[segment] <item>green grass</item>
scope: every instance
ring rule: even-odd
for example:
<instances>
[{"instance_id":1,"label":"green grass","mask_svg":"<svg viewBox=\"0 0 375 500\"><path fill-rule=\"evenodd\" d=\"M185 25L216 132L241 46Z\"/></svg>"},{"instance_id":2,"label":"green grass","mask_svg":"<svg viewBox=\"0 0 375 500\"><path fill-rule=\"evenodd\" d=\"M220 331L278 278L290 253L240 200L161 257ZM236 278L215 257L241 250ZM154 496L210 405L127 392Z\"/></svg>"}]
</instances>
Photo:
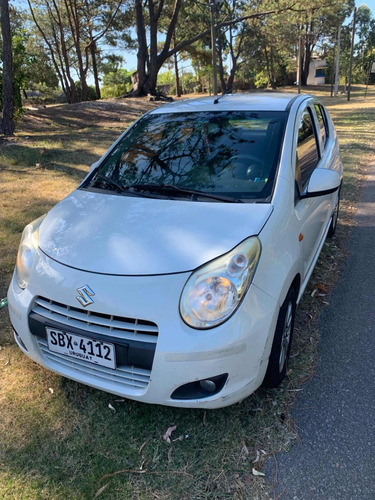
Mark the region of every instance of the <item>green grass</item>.
<instances>
[{"instance_id":1,"label":"green grass","mask_svg":"<svg viewBox=\"0 0 375 500\"><path fill-rule=\"evenodd\" d=\"M345 259L345 242L351 227L354 205L374 144L375 92L366 101L355 91L349 106L344 96L331 100L323 95L337 126L345 168L342 216L336 237L324 247L322 256L299 308L291 362L287 379L279 390L260 390L239 404L216 411L178 409L142 404L118 398L62 378L38 366L22 354L13 342L6 309L0 311L0 499L92 499L100 488L108 485L98 498L107 499L197 499L268 498L273 493L263 478L252 475L253 466L259 471L265 457L280 449L287 449L298 436L298 431L289 415L289 408L301 383L312 376L319 334L316 320L327 299L325 292L337 278L341 261ZM0 144L0 223L0 298L4 297L13 270L20 234L25 224L45 212L75 187L89 167L129 122L135 119L151 103L129 100L124 105L115 101L116 110L101 102L98 110L94 104L48 108L26 116L15 139ZM161 438L170 425L178 425L172 438L182 438L169 445ZM311 293L318 285L320 293L311 298ZM261 460L254 464L258 449Z\"/></svg>"}]
</instances>

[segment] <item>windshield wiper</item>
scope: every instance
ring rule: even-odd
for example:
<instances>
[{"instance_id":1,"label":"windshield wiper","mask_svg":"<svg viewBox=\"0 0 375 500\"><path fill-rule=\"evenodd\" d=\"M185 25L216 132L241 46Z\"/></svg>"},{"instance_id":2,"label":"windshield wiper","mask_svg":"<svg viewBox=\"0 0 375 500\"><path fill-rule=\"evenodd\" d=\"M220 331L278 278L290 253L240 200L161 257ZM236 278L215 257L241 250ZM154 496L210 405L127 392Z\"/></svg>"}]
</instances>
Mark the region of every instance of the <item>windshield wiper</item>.
<instances>
[{"instance_id":1,"label":"windshield wiper","mask_svg":"<svg viewBox=\"0 0 375 500\"><path fill-rule=\"evenodd\" d=\"M132 196L136 196L148 198L154 198L153 196L142 193L138 193L131 191L129 191L129 187L125 186L111 178L109 178L103 175L99 174L98 174L96 178L97 179L101 179L108 183L109 184L117 188L121 193L125 193L128 195Z\"/></svg>"},{"instance_id":2,"label":"windshield wiper","mask_svg":"<svg viewBox=\"0 0 375 500\"><path fill-rule=\"evenodd\" d=\"M232 197L213 194L197 190L187 188L183 188L168 184L134 184L129 187L135 190L145 190L159 192L175 192L183 194L191 195L193 197L199 197L197 196L213 199L220 201L228 202L233 203L243 203L243 201Z\"/></svg>"},{"instance_id":3,"label":"windshield wiper","mask_svg":"<svg viewBox=\"0 0 375 500\"><path fill-rule=\"evenodd\" d=\"M111 178L109 178L101 174L98 174L96 178L99 179L103 180L109 184L113 186L118 188L121 192L126 192L127 188L113 179Z\"/></svg>"}]
</instances>

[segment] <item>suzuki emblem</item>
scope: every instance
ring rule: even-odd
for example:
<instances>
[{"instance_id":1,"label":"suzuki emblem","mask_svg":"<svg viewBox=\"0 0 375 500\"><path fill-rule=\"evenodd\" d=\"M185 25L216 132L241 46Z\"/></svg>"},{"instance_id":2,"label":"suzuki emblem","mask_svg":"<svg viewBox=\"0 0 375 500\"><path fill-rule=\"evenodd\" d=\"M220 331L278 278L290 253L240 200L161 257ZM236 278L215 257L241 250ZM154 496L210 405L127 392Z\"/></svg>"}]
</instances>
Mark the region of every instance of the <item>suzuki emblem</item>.
<instances>
[{"instance_id":1,"label":"suzuki emblem","mask_svg":"<svg viewBox=\"0 0 375 500\"><path fill-rule=\"evenodd\" d=\"M75 298L80 302L81 305L85 307L90 304L94 302L90 297L95 295L95 294L91 288L87 285L86 285L82 287L77 289L77 290L79 294L80 295Z\"/></svg>"}]
</instances>

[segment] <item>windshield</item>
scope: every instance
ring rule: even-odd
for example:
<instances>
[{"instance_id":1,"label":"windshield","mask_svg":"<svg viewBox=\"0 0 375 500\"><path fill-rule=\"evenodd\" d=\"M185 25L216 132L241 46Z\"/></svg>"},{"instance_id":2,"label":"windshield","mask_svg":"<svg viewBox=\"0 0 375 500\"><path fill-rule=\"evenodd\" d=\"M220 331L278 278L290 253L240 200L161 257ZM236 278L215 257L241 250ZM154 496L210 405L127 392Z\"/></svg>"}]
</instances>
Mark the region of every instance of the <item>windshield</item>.
<instances>
[{"instance_id":1,"label":"windshield","mask_svg":"<svg viewBox=\"0 0 375 500\"><path fill-rule=\"evenodd\" d=\"M214 111L177 114L151 114L138 121L115 147L83 187L118 191L124 194L146 194L155 197L182 198L199 201L266 201L271 195L281 147L281 143L286 119L286 112L218 112Z\"/></svg>"}]
</instances>

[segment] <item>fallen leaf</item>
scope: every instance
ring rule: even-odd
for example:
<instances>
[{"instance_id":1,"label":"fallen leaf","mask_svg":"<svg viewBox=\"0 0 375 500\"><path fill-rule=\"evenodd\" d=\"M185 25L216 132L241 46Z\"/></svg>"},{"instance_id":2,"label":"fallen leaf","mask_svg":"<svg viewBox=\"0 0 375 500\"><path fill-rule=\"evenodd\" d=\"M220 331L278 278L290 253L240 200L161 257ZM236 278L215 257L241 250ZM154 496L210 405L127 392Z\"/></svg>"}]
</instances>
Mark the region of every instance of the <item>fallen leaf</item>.
<instances>
[{"instance_id":1,"label":"fallen leaf","mask_svg":"<svg viewBox=\"0 0 375 500\"><path fill-rule=\"evenodd\" d=\"M253 468L252 471L253 475L256 476L265 476L265 474L261 472L260 472Z\"/></svg>"},{"instance_id":2,"label":"fallen leaf","mask_svg":"<svg viewBox=\"0 0 375 500\"><path fill-rule=\"evenodd\" d=\"M96 498L107 489L111 482L111 481L107 483L99 489L96 493L94 498Z\"/></svg>"},{"instance_id":3,"label":"fallen leaf","mask_svg":"<svg viewBox=\"0 0 375 500\"><path fill-rule=\"evenodd\" d=\"M144 447L145 447L149 440L146 440L140 447L138 451L139 455L141 453Z\"/></svg>"},{"instance_id":4,"label":"fallen leaf","mask_svg":"<svg viewBox=\"0 0 375 500\"><path fill-rule=\"evenodd\" d=\"M171 439L170 439L172 434L177 428L177 426L172 426L170 427L169 427L163 436L163 440L170 444L171 444Z\"/></svg>"},{"instance_id":5,"label":"fallen leaf","mask_svg":"<svg viewBox=\"0 0 375 500\"><path fill-rule=\"evenodd\" d=\"M116 410L110 403L108 405L109 409L110 409L115 412L116 412Z\"/></svg>"},{"instance_id":6,"label":"fallen leaf","mask_svg":"<svg viewBox=\"0 0 375 500\"><path fill-rule=\"evenodd\" d=\"M168 453L168 462L171 462L172 460L173 447L170 447Z\"/></svg>"},{"instance_id":7,"label":"fallen leaf","mask_svg":"<svg viewBox=\"0 0 375 500\"><path fill-rule=\"evenodd\" d=\"M241 453L244 453L245 455L249 455L249 451L246 445L244 444L242 448Z\"/></svg>"},{"instance_id":8,"label":"fallen leaf","mask_svg":"<svg viewBox=\"0 0 375 500\"><path fill-rule=\"evenodd\" d=\"M317 291L316 287L311 294L311 297L314 297L317 292Z\"/></svg>"},{"instance_id":9,"label":"fallen leaf","mask_svg":"<svg viewBox=\"0 0 375 500\"><path fill-rule=\"evenodd\" d=\"M183 441L185 439L184 435L180 435L179 437L173 440L172 441L172 442L179 441Z\"/></svg>"},{"instance_id":10,"label":"fallen leaf","mask_svg":"<svg viewBox=\"0 0 375 500\"><path fill-rule=\"evenodd\" d=\"M252 462L254 463L258 462L260 458L260 455L259 450L256 450L256 457L254 461Z\"/></svg>"},{"instance_id":11,"label":"fallen leaf","mask_svg":"<svg viewBox=\"0 0 375 500\"><path fill-rule=\"evenodd\" d=\"M54 392L53 388L50 388L48 389L51 394L55 393Z\"/></svg>"}]
</instances>

